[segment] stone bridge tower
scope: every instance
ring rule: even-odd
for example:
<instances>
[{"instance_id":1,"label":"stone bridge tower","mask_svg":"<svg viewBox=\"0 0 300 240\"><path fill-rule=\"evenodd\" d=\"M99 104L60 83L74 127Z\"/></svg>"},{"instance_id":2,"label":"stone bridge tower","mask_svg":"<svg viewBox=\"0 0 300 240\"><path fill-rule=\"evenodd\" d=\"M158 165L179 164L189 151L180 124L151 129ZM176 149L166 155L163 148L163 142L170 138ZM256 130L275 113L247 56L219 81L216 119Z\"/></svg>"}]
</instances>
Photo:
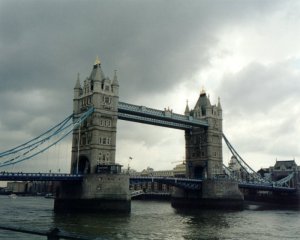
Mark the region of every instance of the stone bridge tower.
<instances>
[{"instance_id":1,"label":"stone bridge tower","mask_svg":"<svg viewBox=\"0 0 300 240\"><path fill-rule=\"evenodd\" d=\"M204 90L202 90L194 109L190 110L187 104L185 115L198 119L206 120L209 126L205 127L194 127L190 130L185 130L186 150L186 174L188 178L194 178L203 179L201 188L199 191L176 189L175 190L172 196L172 207L207 208L243 209L243 196L238 187L238 183L232 180L218 177L218 175L223 173L222 150L222 109L219 99L217 105L211 105L209 97L206 94Z\"/></svg>"},{"instance_id":2,"label":"stone bridge tower","mask_svg":"<svg viewBox=\"0 0 300 240\"><path fill-rule=\"evenodd\" d=\"M72 211L90 211L94 212L99 211L118 211L126 212L130 211L129 175L121 174L121 165L115 163L116 143L117 115L118 111L119 85L116 74L116 71L112 80L104 76L99 59L97 57L90 76L85 79L82 86L78 77L74 90L73 108L74 118L78 117L90 107L94 107L94 112L83 122L79 128L73 130L71 165L71 174L83 174L83 181L79 183L71 182L61 182L56 192L56 196L53 209L57 212Z\"/></svg>"},{"instance_id":3,"label":"stone bridge tower","mask_svg":"<svg viewBox=\"0 0 300 240\"><path fill-rule=\"evenodd\" d=\"M83 86L81 86L79 76L74 89L74 94L73 105L75 117L86 111L89 107L94 107L94 113L84 121L80 128L73 131L72 153L71 168L71 173L82 173L86 174L99 172L104 170L104 166L110 166L112 171L119 171L120 166L115 163L116 141L116 136L119 90L119 84L117 79L116 72L112 80L104 76L99 59L97 59L94 65L90 76L84 80ZM99 166L102 166L100 170Z\"/></svg>"},{"instance_id":4,"label":"stone bridge tower","mask_svg":"<svg viewBox=\"0 0 300 240\"><path fill-rule=\"evenodd\" d=\"M190 110L187 104L185 114L186 115L191 116L196 119L203 119L207 120L209 126L199 128L195 127L191 130L186 130L185 134L186 146L186 165L187 177L192 178L199 178L203 179L212 178L216 175L221 174L223 166L222 163L222 110L219 98L217 105L211 105L209 97L203 89L193 110Z\"/></svg>"}]
</instances>

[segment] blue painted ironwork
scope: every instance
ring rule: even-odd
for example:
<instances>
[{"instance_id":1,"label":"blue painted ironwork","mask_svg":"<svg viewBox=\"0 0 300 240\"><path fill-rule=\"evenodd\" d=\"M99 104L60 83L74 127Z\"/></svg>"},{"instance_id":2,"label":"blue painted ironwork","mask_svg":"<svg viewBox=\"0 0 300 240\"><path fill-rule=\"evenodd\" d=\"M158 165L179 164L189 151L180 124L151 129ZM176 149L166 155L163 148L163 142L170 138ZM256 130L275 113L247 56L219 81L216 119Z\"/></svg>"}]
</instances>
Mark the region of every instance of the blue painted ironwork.
<instances>
[{"instance_id":1,"label":"blue painted ironwork","mask_svg":"<svg viewBox=\"0 0 300 240\"><path fill-rule=\"evenodd\" d=\"M142 106L135 105L123 102L119 102L118 107L118 117L119 119L131 121L143 123L160 126L167 127L184 130L188 130L194 127L208 127L208 122L205 120L194 119L192 116L187 116L179 114L173 113L170 109L165 109L164 111L146 107Z\"/></svg>"},{"instance_id":2,"label":"blue painted ironwork","mask_svg":"<svg viewBox=\"0 0 300 240\"><path fill-rule=\"evenodd\" d=\"M84 175L80 174L53 173L22 173L4 172L0 172L0 181L82 181ZM156 182L173 186L184 189L197 190L201 189L202 184L203 180L199 179L176 178L168 177L148 177L130 176L130 185L142 184L143 183ZM263 190L277 192L289 192L291 193L296 192L296 188L278 186L266 183L258 183L240 182L239 185L240 188L248 189Z\"/></svg>"},{"instance_id":3,"label":"blue painted ironwork","mask_svg":"<svg viewBox=\"0 0 300 240\"><path fill-rule=\"evenodd\" d=\"M178 187L180 188L187 189L197 190L201 189L202 184L203 180L199 179L176 178L156 177L136 177L131 176L130 179L130 184L133 185L152 182L156 182L165 184ZM276 192L281 192L292 193L296 192L296 188L277 186L270 183L256 183L244 182L240 182L239 184L238 182L239 188L247 189L262 190Z\"/></svg>"},{"instance_id":4,"label":"blue painted ironwork","mask_svg":"<svg viewBox=\"0 0 300 240\"><path fill-rule=\"evenodd\" d=\"M1 172L0 175L0 181L82 181L84 175L80 174L76 174L56 173L21 173L5 172Z\"/></svg>"},{"instance_id":5,"label":"blue painted ironwork","mask_svg":"<svg viewBox=\"0 0 300 240\"><path fill-rule=\"evenodd\" d=\"M44 152L62 140L73 131L73 129L78 127L85 119L93 113L94 109L95 108L91 108L79 116L75 116L71 115L61 122L54 127L42 134L38 137L31 140L21 145L1 153L0 154L0 167L12 165L31 159L39 154Z\"/></svg>"},{"instance_id":6,"label":"blue painted ironwork","mask_svg":"<svg viewBox=\"0 0 300 240\"><path fill-rule=\"evenodd\" d=\"M269 191L276 192L280 192L285 193L283 192L290 193L294 193L298 190L296 188L284 187L276 186L271 184L267 184L259 183L261 184L255 183L244 182L242 183L243 182L239 183L239 188L248 189L258 190Z\"/></svg>"},{"instance_id":7,"label":"blue painted ironwork","mask_svg":"<svg viewBox=\"0 0 300 240\"><path fill-rule=\"evenodd\" d=\"M223 133L223 138L229 150L231 151L232 155L236 157L238 163L247 175L247 178L251 181L257 182L260 183L271 183L271 182L264 179L247 164L234 148L224 134Z\"/></svg>"},{"instance_id":8,"label":"blue painted ironwork","mask_svg":"<svg viewBox=\"0 0 300 240\"><path fill-rule=\"evenodd\" d=\"M289 183L293 180L295 174L294 173L293 171L292 173L285 177L277 181L273 182L274 187L275 186L282 187L289 187Z\"/></svg>"}]
</instances>

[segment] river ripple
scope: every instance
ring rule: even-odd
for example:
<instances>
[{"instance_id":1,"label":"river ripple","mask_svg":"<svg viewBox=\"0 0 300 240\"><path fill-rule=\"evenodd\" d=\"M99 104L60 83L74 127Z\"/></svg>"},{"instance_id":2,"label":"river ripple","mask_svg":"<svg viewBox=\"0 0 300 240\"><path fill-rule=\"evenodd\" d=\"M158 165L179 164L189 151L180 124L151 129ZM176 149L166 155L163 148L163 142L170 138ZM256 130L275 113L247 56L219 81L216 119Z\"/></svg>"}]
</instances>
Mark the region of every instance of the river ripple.
<instances>
[{"instance_id":1,"label":"river ripple","mask_svg":"<svg viewBox=\"0 0 300 240\"><path fill-rule=\"evenodd\" d=\"M132 210L130 214L55 214L53 211L53 199L47 199L40 197L19 197L12 199L6 196L0 196L0 214L1 224L7 224L17 226L34 228L44 230L48 230L53 227L57 227L61 230L88 236L98 239L182 239L190 240L203 239L219 240L224 239L249 240L300 239L300 212L295 210L255 210L233 211L201 210L178 211L172 208L169 202L149 201L132 201ZM0 230L0 239L47 239L42 237Z\"/></svg>"}]
</instances>

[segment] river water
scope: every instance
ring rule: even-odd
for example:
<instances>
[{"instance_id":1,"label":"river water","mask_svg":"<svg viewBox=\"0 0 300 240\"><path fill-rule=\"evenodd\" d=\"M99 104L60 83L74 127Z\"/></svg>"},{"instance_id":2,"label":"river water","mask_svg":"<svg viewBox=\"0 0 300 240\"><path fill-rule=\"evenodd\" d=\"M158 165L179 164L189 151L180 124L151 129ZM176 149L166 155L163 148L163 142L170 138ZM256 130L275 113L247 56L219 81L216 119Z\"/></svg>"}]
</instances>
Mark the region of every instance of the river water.
<instances>
[{"instance_id":1,"label":"river water","mask_svg":"<svg viewBox=\"0 0 300 240\"><path fill-rule=\"evenodd\" d=\"M259 210L254 206L248 210L238 211L199 210L179 211L172 208L169 202L157 201L132 201L132 210L130 214L55 214L53 211L53 199L47 199L40 197L19 197L12 199L7 196L0 196L0 224L11 225L23 227L33 228L41 230L48 230L53 227L57 227L62 230L87 236L97 239L183 239L191 240L202 239L234 239L239 240L244 239L251 240L296 239L300 239L300 211L294 210ZM37 236L0 230L0 239L46 239L46 237Z\"/></svg>"}]
</instances>

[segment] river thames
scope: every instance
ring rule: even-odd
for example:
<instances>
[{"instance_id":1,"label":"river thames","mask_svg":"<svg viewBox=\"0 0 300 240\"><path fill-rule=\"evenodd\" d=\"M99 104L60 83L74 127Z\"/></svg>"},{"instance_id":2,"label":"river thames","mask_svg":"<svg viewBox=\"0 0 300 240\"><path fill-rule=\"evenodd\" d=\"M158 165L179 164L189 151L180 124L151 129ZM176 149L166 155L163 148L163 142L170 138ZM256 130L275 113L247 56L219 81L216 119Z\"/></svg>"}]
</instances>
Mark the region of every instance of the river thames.
<instances>
[{"instance_id":1,"label":"river thames","mask_svg":"<svg viewBox=\"0 0 300 240\"><path fill-rule=\"evenodd\" d=\"M172 208L169 202L159 201L132 201L132 210L130 214L55 214L53 211L53 199L46 199L42 197L19 197L12 199L7 196L0 196L1 212L0 216L1 220L1 224L32 228L42 230L48 230L53 227L57 227L62 230L87 236L96 239L188 239L192 240L201 239L234 239L238 240L245 239L249 240L294 239L300 239L300 211L294 210L259 210L254 206L247 210L239 211L196 210L183 211L179 211ZM46 237L37 236L0 230L0 239L46 239Z\"/></svg>"}]
</instances>

